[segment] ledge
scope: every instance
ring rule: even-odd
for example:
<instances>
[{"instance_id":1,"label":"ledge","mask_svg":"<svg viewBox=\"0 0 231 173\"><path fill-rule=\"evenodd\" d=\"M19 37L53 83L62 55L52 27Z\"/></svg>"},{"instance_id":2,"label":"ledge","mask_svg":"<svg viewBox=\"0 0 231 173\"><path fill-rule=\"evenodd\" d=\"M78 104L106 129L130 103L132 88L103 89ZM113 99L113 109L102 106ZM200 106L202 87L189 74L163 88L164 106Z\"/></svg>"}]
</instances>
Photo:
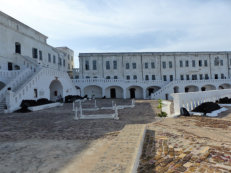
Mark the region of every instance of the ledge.
<instances>
[{"instance_id":1,"label":"ledge","mask_svg":"<svg viewBox=\"0 0 231 173\"><path fill-rule=\"evenodd\" d=\"M53 108L54 107L63 106L63 103L61 103L57 102L57 103L46 104L44 105L36 106L28 107L29 110L33 111L37 111L45 109Z\"/></svg>"}]
</instances>

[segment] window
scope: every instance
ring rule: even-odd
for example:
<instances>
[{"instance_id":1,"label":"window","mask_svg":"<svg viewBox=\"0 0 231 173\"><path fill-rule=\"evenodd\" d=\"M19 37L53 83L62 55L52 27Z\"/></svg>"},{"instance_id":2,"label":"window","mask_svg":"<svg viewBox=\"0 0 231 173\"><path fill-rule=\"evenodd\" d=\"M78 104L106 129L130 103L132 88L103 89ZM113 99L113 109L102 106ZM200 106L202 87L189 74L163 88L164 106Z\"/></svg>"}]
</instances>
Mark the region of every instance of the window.
<instances>
[{"instance_id":1,"label":"window","mask_svg":"<svg viewBox=\"0 0 231 173\"><path fill-rule=\"evenodd\" d=\"M152 80L156 80L155 75L152 75Z\"/></svg>"},{"instance_id":2,"label":"window","mask_svg":"<svg viewBox=\"0 0 231 173\"><path fill-rule=\"evenodd\" d=\"M187 59L185 62L185 67L189 67L189 61Z\"/></svg>"},{"instance_id":3,"label":"window","mask_svg":"<svg viewBox=\"0 0 231 173\"><path fill-rule=\"evenodd\" d=\"M132 63L133 69L136 69L136 63Z\"/></svg>"},{"instance_id":4,"label":"window","mask_svg":"<svg viewBox=\"0 0 231 173\"><path fill-rule=\"evenodd\" d=\"M163 80L166 81L167 81L167 76L165 75L163 75Z\"/></svg>"},{"instance_id":5,"label":"window","mask_svg":"<svg viewBox=\"0 0 231 173\"><path fill-rule=\"evenodd\" d=\"M149 80L149 76L147 75L145 75L145 80Z\"/></svg>"},{"instance_id":6,"label":"window","mask_svg":"<svg viewBox=\"0 0 231 173\"><path fill-rule=\"evenodd\" d=\"M203 76L204 75L200 74L200 80L203 80Z\"/></svg>"},{"instance_id":7,"label":"window","mask_svg":"<svg viewBox=\"0 0 231 173\"><path fill-rule=\"evenodd\" d=\"M180 75L180 79L183 80L184 80L184 75Z\"/></svg>"},{"instance_id":8,"label":"window","mask_svg":"<svg viewBox=\"0 0 231 173\"><path fill-rule=\"evenodd\" d=\"M192 80L197 80L197 75L193 74L195 75L192 75Z\"/></svg>"},{"instance_id":9,"label":"window","mask_svg":"<svg viewBox=\"0 0 231 173\"><path fill-rule=\"evenodd\" d=\"M169 68L172 68L172 63L173 62L169 61Z\"/></svg>"},{"instance_id":10,"label":"window","mask_svg":"<svg viewBox=\"0 0 231 173\"><path fill-rule=\"evenodd\" d=\"M215 79L218 79L218 74L213 75L215 76Z\"/></svg>"},{"instance_id":11,"label":"window","mask_svg":"<svg viewBox=\"0 0 231 173\"><path fill-rule=\"evenodd\" d=\"M162 62L162 66L164 70L166 67L166 62Z\"/></svg>"},{"instance_id":12,"label":"window","mask_svg":"<svg viewBox=\"0 0 231 173\"><path fill-rule=\"evenodd\" d=\"M209 77L208 74L205 74L205 78L206 80L210 78Z\"/></svg>"},{"instance_id":13,"label":"window","mask_svg":"<svg viewBox=\"0 0 231 173\"><path fill-rule=\"evenodd\" d=\"M106 61L106 69L109 70L110 68L110 61Z\"/></svg>"},{"instance_id":14,"label":"window","mask_svg":"<svg viewBox=\"0 0 231 173\"><path fill-rule=\"evenodd\" d=\"M70 64L68 64L68 69L70 69Z\"/></svg>"},{"instance_id":15,"label":"window","mask_svg":"<svg viewBox=\"0 0 231 173\"><path fill-rule=\"evenodd\" d=\"M32 57L36 59L38 58L38 50L36 48L32 48Z\"/></svg>"},{"instance_id":16,"label":"window","mask_svg":"<svg viewBox=\"0 0 231 173\"><path fill-rule=\"evenodd\" d=\"M207 67L208 65L207 60L204 60L204 66Z\"/></svg>"},{"instance_id":17,"label":"window","mask_svg":"<svg viewBox=\"0 0 231 173\"><path fill-rule=\"evenodd\" d=\"M129 67L129 63L126 63L126 69L127 69L131 68Z\"/></svg>"},{"instance_id":18,"label":"window","mask_svg":"<svg viewBox=\"0 0 231 173\"><path fill-rule=\"evenodd\" d=\"M97 61L95 60L93 60L93 70L97 70Z\"/></svg>"},{"instance_id":19,"label":"window","mask_svg":"<svg viewBox=\"0 0 231 173\"><path fill-rule=\"evenodd\" d=\"M53 62L55 65L56 61L56 57L57 56L53 55Z\"/></svg>"},{"instance_id":20,"label":"window","mask_svg":"<svg viewBox=\"0 0 231 173\"><path fill-rule=\"evenodd\" d=\"M170 75L170 81L173 81L173 75Z\"/></svg>"},{"instance_id":21,"label":"window","mask_svg":"<svg viewBox=\"0 0 231 173\"><path fill-rule=\"evenodd\" d=\"M137 80L137 76L135 74L133 77L134 80Z\"/></svg>"},{"instance_id":22,"label":"window","mask_svg":"<svg viewBox=\"0 0 231 173\"><path fill-rule=\"evenodd\" d=\"M95 79L99 77L95 76L92 78L96 78Z\"/></svg>"},{"instance_id":23,"label":"window","mask_svg":"<svg viewBox=\"0 0 231 173\"><path fill-rule=\"evenodd\" d=\"M117 61L115 59L113 62L113 69L117 69Z\"/></svg>"},{"instance_id":24,"label":"window","mask_svg":"<svg viewBox=\"0 0 231 173\"><path fill-rule=\"evenodd\" d=\"M68 61L70 59L70 55L68 53Z\"/></svg>"},{"instance_id":25,"label":"window","mask_svg":"<svg viewBox=\"0 0 231 173\"><path fill-rule=\"evenodd\" d=\"M114 76L114 79L118 79L118 76Z\"/></svg>"},{"instance_id":26,"label":"window","mask_svg":"<svg viewBox=\"0 0 231 173\"><path fill-rule=\"evenodd\" d=\"M145 69L148 69L148 63L146 61L145 65Z\"/></svg>"},{"instance_id":27,"label":"window","mask_svg":"<svg viewBox=\"0 0 231 173\"><path fill-rule=\"evenodd\" d=\"M15 53L21 54L21 47L20 43L16 42L15 45Z\"/></svg>"},{"instance_id":28,"label":"window","mask_svg":"<svg viewBox=\"0 0 231 173\"><path fill-rule=\"evenodd\" d=\"M106 79L110 79L110 76L106 76Z\"/></svg>"},{"instance_id":29,"label":"window","mask_svg":"<svg viewBox=\"0 0 231 173\"><path fill-rule=\"evenodd\" d=\"M196 60L192 60L192 67L195 67L196 66L195 61Z\"/></svg>"},{"instance_id":30,"label":"window","mask_svg":"<svg viewBox=\"0 0 231 173\"><path fill-rule=\"evenodd\" d=\"M153 62L151 62L151 68L154 69L155 67L155 63Z\"/></svg>"},{"instance_id":31,"label":"window","mask_svg":"<svg viewBox=\"0 0 231 173\"><path fill-rule=\"evenodd\" d=\"M63 65L65 68L65 59L63 59Z\"/></svg>"},{"instance_id":32,"label":"window","mask_svg":"<svg viewBox=\"0 0 231 173\"><path fill-rule=\"evenodd\" d=\"M62 60L59 56L58 61L58 65L62 65L62 61L61 63Z\"/></svg>"},{"instance_id":33,"label":"window","mask_svg":"<svg viewBox=\"0 0 231 173\"><path fill-rule=\"evenodd\" d=\"M86 79L89 79L91 77L87 76L86 75Z\"/></svg>"},{"instance_id":34,"label":"window","mask_svg":"<svg viewBox=\"0 0 231 173\"><path fill-rule=\"evenodd\" d=\"M52 54L48 53L48 62L51 62L51 55Z\"/></svg>"},{"instance_id":35,"label":"window","mask_svg":"<svg viewBox=\"0 0 231 173\"><path fill-rule=\"evenodd\" d=\"M190 76L188 75L186 75L186 80L190 80Z\"/></svg>"},{"instance_id":36,"label":"window","mask_svg":"<svg viewBox=\"0 0 231 173\"><path fill-rule=\"evenodd\" d=\"M130 76L128 74L126 77L127 80L130 80Z\"/></svg>"},{"instance_id":37,"label":"window","mask_svg":"<svg viewBox=\"0 0 231 173\"><path fill-rule=\"evenodd\" d=\"M43 51L39 50L39 60L42 60L43 59L42 52Z\"/></svg>"},{"instance_id":38,"label":"window","mask_svg":"<svg viewBox=\"0 0 231 173\"><path fill-rule=\"evenodd\" d=\"M220 60L220 66L223 66L223 60Z\"/></svg>"},{"instance_id":39,"label":"window","mask_svg":"<svg viewBox=\"0 0 231 173\"><path fill-rule=\"evenodd\" d=\"M219 66L219 57L215 57L214 62L214 66Z\"/></svg>"},{"instance_id":40,"label":"window","mask_svg":"<svg viewBox=\"0 0 231 173\"><path fill-rule=\"evenodd\" d=\"M199 67L203 66L202 65L202 60L199 60Z\"/></svg>"},{"instance_id":41,"label":"window","mask_svg":"<svg viewBox=\"0 0 231 173\"><path fill-rule=\"evenodd\" d=\"M85 62L85 70L90 70L89 67L89 61L87 59Z\"/></svg>"},{"instance_id":42,"label":"window","mask_svg":"<svg viewBox=\"0 0 231 173\"><path fill-rule=\"evenodd\" d=\"M183 62L184 61L180 60L180 67L183 67Z\"/></svg>"},{"instance_id":43,"label":"window","mask_svg":"<svg viewBox=\"0 0 231 173\"><path fill-rule=\"evenodd\" d=\"M75 79L79 79L79 75L77 75L76 74Z\"/></svg>"},{"instance_id":44,"label":"window","mask_svg":"<svg viewBox=\"0 0 231 173\"><path fill-rule=\"evenodd\" d=\"M221 75L221 79L225 79L225 77L223 73Z\"/></svg>"}]
</instances>

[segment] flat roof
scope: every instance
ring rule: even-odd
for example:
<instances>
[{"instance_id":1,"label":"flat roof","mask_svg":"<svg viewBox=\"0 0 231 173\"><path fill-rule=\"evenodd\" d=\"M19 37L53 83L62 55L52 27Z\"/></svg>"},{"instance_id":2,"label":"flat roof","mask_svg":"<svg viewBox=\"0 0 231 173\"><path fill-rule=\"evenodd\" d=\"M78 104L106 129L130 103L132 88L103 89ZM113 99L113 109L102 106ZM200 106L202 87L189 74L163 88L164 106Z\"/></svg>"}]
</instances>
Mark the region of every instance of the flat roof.
<instances>
[{"instance_id":1,"label":"flat roof","mask_svg":"<svg viewBox=\"0 0 231 173\"><path fill-rule=\"evenodd\" d=\"M46 38L46 39L49 38L45 35L34 29L23 23L12 17L1 11L0 10L0 15L1 15L9 19L10 20L15 22L21 25L23 25L23 26L32 30L36 33Z\"/></svg>"},{"instance_id":2,"label":"flat roof","mask_svg":"<svg viewBox=\"0 0 231 173\"><path fill-rule=\"evenodd\" d=\"M128 55L132 56L143 55L188 55L205 54L224 54L231 53L231 51L204 51L192 52L188 52L184 51L186 52L110 52L94 53L79 53L79 56L119 56Z\"/></svg>"}]
</instances>

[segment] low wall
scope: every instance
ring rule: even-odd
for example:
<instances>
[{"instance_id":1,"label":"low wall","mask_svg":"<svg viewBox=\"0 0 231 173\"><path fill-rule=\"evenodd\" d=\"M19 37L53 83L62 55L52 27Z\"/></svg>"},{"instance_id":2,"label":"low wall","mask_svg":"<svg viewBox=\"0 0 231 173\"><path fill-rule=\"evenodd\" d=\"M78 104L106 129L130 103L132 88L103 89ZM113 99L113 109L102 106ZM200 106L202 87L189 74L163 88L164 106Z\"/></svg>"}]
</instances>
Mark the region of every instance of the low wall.
<instances>
[{"instance_id":1,"label":"low wall","mask_svg":"<svg viewBox=\"0 0 231 173\"><path fill-rule=\"evenodd\" d=\"M37 111L50 108L61 106L63 106L63 103L56 102L58 103L54 103L37 106L29 107L27 108L32 111Z\"/></svg>"},{"instance_id":2,"label":"low wall","mask_svg":"<svg viewBox=\"0 0 231 173\"><path fill-rule=\"evenodd\" d=\"M182 93L175 93L170 95L173 97L174 105L174 114L176 115L180 115L180 108L183 107L187 109L189 111L193 110L196 107L202 103L207 102L214 102L219 99L225 97L231 97L231 89L225 89L221 90L203 91L196 92Z\"/></svg>"}]
</instances>

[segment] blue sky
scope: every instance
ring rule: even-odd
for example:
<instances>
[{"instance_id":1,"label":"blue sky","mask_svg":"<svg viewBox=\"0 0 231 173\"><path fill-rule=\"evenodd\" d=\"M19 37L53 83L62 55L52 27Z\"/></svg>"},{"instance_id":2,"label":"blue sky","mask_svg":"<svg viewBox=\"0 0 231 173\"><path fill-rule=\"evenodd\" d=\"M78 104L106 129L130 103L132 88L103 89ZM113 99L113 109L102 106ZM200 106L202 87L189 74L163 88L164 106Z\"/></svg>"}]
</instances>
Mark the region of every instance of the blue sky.
<instances>
[{"instance_id":1,"label":"blue sky","mask_svg":"<svg viewBox=\"0 0 231 173\"><path fill-rule=\"evenodd\" d=\"M19 0L0 0L0 10L15 18L48 36L48 43L53 46L67 46L75 51L75 65L78 66L78 61L77 57L79 52L101 52L152 51L220 51L231 50L231 0Z\"/></svg>"}]
</instances>

